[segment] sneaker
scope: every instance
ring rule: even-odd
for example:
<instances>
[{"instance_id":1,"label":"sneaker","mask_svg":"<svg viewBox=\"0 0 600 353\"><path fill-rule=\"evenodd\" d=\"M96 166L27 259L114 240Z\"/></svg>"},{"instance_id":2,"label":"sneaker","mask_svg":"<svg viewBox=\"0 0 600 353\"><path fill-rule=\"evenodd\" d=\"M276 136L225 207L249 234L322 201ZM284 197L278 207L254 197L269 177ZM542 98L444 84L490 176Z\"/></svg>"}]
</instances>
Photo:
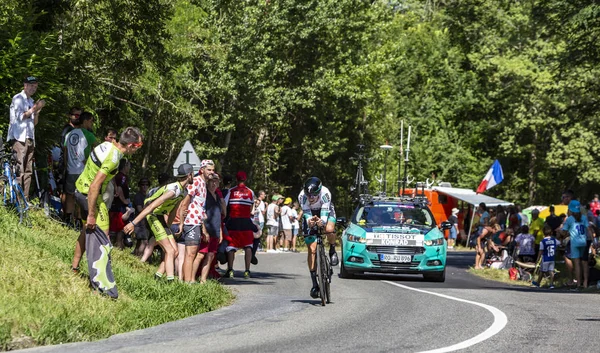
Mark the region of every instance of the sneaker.
<instances>
[{"instance_id":1,"label":"sneaker","mask_svg":"<svg viewBox=\"0 0 600 353\"><path fill-rule=\"evenodd\" d=\"M251 276L250 271L245 271L244 274L244 278L247 279L251 278Z\"/></svg>"},{"instance_id":2,"label":"sneaker","mask_svg":"<svg viewBox=\"0 0 600 353\"><path fill-rule=\"evenodd\" d=\"M80 270L79 267L73 268L72 266L71 270L73 274L78 275L80 274Z\"/></svg>"},{"instance_id":3,"label":"sneaker","mask_svg":"<svg viewBox=\"0 0 600 353\"><path fill-rule=\"evenodd\" d=\"M289 249L288 248L284 248L283 251L284 252L289 252Z\"/></svg>"},{"instance_id":4,"label":"sneaker","mask_svg":"<svg viewBox=\"0 0 600 353\"><path fill-rule=\"evenodd\" d=\"M318 286L314 286L316 287L311 288L310 292L310 296L315 299L320 297L320 291Z\"/></svg>"},{"instance_id":5,"label":"sneaker","mask_svg":"<svg viewBox=\"0 0 600 353\"><path fill-rule=\"evenodd\" d=\"M535 287L539 288L540 287L538 283L534 281L533 280L531 284L534 288Z\"/></svg>"},{"instance_id":6,"label":"sneaker","mask_svg":"<svg viewBox=\"0 0 600 353\"><path fill-rule=\"evenodd\" d=\"M339 264L339 260L338 257L337 252L333 252L330 256L331 266L337 266Z\"/></svg>"},{"instance_id":7,"label":"sneaker","mask_svg":"<svg viewBox=\"0 0 600 353\"><path fill-rule=\"evenodd\" d=\"M234 274L233 270L227 270L224 276L226 278L234 278Z\"/></svg>"},{"instance_id":8,"label":"sneaker","mask_svg":"<svg viewBox=\"0 0 600 353\"><path fill-rule=\"evenodd\" d=\"M549 289L555 289L554 285L550 285Z\"/></svg>"},{"instance_id":9,"label":"sneaker","mask_svg":"<svg viewBox=\"0 0 600 353\"><path fill-rule=\"evenodd\" d=\"M278 251L271 249L270 249L265 252L269 253L275 253Z\"/></svg>"},{"instance_id":10,"label":"sneaker","mask_svg":"<svg viewBox=\"0 0 600 353\"><path fill-rule=\"evenodd\" d=\"M256 265L258 264L258 260L256 256L253 256L251 260L251 264Z\"/></svg>"},{"instance_id":11,"label":"sneaker","mask_svg":"<svg viewBox=\"0 0 600 353\"><path fill-rule=\"evenodd\" d=\"M157 276L159 275L154 274L154 278L156 281L160 281L162 280L162 276Z\"/></svg>"}]
</instances>

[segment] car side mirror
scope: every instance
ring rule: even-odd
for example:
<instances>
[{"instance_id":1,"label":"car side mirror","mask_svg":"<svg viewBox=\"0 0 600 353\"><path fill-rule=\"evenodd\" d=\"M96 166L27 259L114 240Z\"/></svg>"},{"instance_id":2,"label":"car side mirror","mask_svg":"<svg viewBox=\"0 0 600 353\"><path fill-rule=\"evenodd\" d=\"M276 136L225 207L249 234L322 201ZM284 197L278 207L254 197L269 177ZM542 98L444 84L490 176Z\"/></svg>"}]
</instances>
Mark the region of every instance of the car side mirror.
<instances>
[{"instance_id":1,"label":"car side mirror","mask_svg":"<svg viewBox=\"0 0 600 353\"><path fill-rule=\"evenodd\" d=\"M448 230L452 228L452 224L450 222L446 221L445 221L441 223L441 229L444 230Z\"/></svg>"},{"instance_id":2,"label":"car side mirror","mask_svg":"<svg viewBox=\"0 0 600 353\"><path fill-rule=\"evenodd\" d=\"M345 227L347 225L347 221L346 217L337 217L336 222L337 225Z\"/></svg>"}]
</instances>

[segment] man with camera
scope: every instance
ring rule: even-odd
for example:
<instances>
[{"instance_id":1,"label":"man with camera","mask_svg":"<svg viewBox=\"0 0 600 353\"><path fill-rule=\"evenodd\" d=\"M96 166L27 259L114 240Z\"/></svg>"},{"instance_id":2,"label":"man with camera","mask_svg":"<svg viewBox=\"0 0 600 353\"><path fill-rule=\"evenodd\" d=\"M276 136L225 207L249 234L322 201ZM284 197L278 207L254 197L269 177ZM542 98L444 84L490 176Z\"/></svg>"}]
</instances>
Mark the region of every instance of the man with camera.
<instances>
[{"instance_id":1,"label":"man with camera","mask_svg":"<svg viewBox=\"0 0 600 353\"><path fill-rule=\"evenodd\" d=\"M10 107L10 124L8 130L8 134L7 141L12 142L13 150L16 154L17 161L20 169L18 180L22 187L25 196L28 200L32 176L33 161L34 155L34 139L35 135L34 130L38 122L40 112L45 105L45 100L39 100L36 102L31 98L36 92L38 85L37 77L29 76L24 79L24 90L13 97Z\"/></svg>"}]
</instances>

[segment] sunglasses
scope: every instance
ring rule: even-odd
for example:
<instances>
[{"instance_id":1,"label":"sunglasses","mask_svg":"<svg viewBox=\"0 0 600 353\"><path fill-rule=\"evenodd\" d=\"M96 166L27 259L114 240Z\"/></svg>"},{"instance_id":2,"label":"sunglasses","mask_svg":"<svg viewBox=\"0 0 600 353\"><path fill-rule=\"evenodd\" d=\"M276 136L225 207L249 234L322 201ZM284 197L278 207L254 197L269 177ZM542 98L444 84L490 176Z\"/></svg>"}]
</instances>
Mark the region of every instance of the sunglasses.
<instances>
[{"instance_id":1,"label":"sunglasses","mask_svg":"<svg viewBox=\"0 0 600 353\"><path fill-rule=\"evenodd\" d=\"M71 114L71 116L73 116L78 119L79 119L80 115L81 114Z\"/></svg>"},{"instance_id":2,"label":"sunglasses","mask_svg":"<svg viewBox=\"0 0 600 353\"><path fill-rule=\"evenodd\" d=\"M131 143L130 145L134 147L138 148L142 147L143 143L144 142L140 142L136 143Z\"/></svg>"}]
</instances>

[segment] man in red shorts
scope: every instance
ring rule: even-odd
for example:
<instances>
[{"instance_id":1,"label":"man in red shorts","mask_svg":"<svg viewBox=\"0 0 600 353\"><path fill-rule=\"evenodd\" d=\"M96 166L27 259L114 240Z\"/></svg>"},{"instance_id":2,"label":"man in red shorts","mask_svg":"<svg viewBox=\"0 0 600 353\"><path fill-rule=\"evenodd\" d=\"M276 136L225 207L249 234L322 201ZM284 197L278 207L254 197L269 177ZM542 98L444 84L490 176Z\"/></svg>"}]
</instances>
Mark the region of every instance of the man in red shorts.
<instances>
[{"instance_id":1,"label":"man in red shorts","mask_svg":"<svg viewBox=\"0 0 600 353\"><path fill-rule=\"evenodd\" d=\"M229 216L226 226L228 234L223 237L230 243L226 248L227 254L228 268L225 277L234 278L233 265L236 251L243 247L245 254L245 267L244 278L251 278L249 269L252 257L252 249L254 238L253 233L257 231L257 227L253 224L251 213L254 201L254 192L245 185L247 177L245 171L239 171L236 175L238 185L230 189L225 198Z\"/></svg>"}]
</instances>

